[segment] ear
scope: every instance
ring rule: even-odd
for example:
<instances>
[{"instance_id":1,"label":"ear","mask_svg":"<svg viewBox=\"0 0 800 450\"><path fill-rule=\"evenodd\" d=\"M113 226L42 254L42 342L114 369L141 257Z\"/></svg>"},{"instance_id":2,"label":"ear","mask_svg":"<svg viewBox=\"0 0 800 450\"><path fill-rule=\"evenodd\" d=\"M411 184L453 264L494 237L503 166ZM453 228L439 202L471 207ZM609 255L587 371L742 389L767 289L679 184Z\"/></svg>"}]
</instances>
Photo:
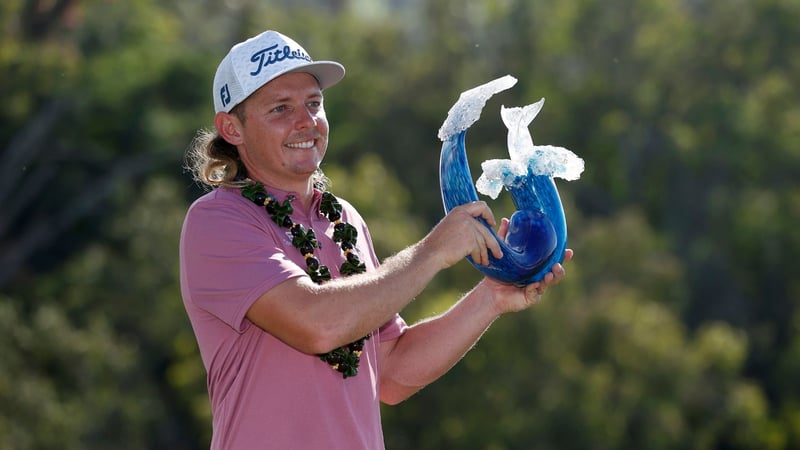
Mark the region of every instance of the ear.
<instances>
[{"instance_id":1,"label":"ear","mask_svg":"<svg viewBox=\"0 0 800 450\"><path fill-rule=\"evenodd\" d=\"M228 142L233 145L239 145L243 143L242 125L238 118L233 114L222 112L218 112L215 116L214 123L217 130L222 137Z\"/></svg>"}]
</instances>

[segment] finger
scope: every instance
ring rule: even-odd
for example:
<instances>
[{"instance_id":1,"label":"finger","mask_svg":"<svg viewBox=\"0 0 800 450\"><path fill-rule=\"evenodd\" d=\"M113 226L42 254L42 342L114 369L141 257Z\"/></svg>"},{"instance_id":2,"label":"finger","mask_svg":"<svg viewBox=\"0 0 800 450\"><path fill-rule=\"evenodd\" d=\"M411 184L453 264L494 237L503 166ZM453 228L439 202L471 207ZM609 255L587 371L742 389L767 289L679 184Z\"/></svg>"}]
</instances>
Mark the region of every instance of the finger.
<instances>
[{"instance_id":1,"label":"finger","mask_svg":"<svg viewBox=\"0 0 800 450\"><path fill-rule=\"evenodd\" d=\"M542 282L545 288L556 284L561 281L565 274L565 270L562 268L564 267L557 263L551 268L551 272L547 273L543 279Z\"/></svg>"},{"instance_id":2,"label":"finger","mask_svg":"<svg viewBox=\"0 0 800 450\"><path fill-rule=\"evenodd\" d=\"M476 218L481 218L485 220L490 226L494 227L496 223L494 216L490 208L485 202L481 201L474 201L461 206L472 216Z\"/></svg>"},{"instance_id":3,"label":"finger","mask_svg":"<svg viewBox=\"0 0 800 450\"><path fill-rule=\"evenodd\" d=\"M564 254L563 263L567 263L567 262L571 261L574 255L574 251L571 249L566 249Z\"/></svg>"},{"instance_id":4,"label":"finger","mask_svg":"<svg viewBox=\"0 0 800 450\"><path fill-rule=\"evenodd\" d=\"M485 266L489 264L488 250L487 250L485 237L484 239L480 233L476 238L475 247L473 248L472 255L473 260L478 263Z\"/></svg>"},{"instance_id":5,"label":"finger","mask_svg":"<svg viewBox=\"0 0 800 450\"><path fill-rule=\"evenodd\" d=\"M551 271L555 276L555 280L559 280L564 277L566 273L564 268L563 265L557 263L552 267Z\"/></svg>"},{"instance_id":6,"label":"finger","mask_svg":"<svg viewBox=\"0 0 800 450\"><path fill-rule=\"evenodd\" d=\"M494 257L499 259L503 257L502 249L499 242L492 233L491 230L485 227L481 227L481 234L483 235L486 246L491 253Z\"/></svg>"},{"instance_id":7,"label":"finger","mask_svg":"<svg viewBox=\"0 0 800 450\"><path fill-rule=\"evenodd\" d=\"M498 231L498 235L501 239L505 239L506 236L508 231L508 227L510 222L508 218L502 218L501 221Z\"/></svg>"}]
</instances>

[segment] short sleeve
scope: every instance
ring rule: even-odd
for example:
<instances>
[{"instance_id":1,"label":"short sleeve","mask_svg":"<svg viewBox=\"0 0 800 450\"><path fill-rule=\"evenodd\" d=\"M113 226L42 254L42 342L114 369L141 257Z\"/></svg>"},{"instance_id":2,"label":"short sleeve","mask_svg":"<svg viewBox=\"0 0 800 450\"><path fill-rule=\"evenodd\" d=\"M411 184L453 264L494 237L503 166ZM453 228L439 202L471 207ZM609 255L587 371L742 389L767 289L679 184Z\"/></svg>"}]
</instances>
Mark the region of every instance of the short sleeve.
<instances>
[{"instance_id":1,"label":"short sleeve","mask_svg":"<svg viewBox=\"0 0 800 450\"><path fill-rule=\"evenodd\" d=\"M398 338L405 332L408 327L404 319L399 314L395 314L395 316L389 321L379 328L379 332L380 340L381 342L393 340Z\"/></svg>"},{"instance_id":2,"label":"short sleeve","mask_svg":"<svg viewBox=\"0 0 800 450\"><path fill-rule=\"evenodd\" d=\"M305 271L288 258L277 244L279 238L265 221L251 213L252 208L243 208L243 202L212 195L193 205L187 214L181 238L181 266L189 299L193 305L215 316L239 332L244 331L244 317L254 302L266 291L288 279L305 275Z\"/></svg>"}]
</instances>

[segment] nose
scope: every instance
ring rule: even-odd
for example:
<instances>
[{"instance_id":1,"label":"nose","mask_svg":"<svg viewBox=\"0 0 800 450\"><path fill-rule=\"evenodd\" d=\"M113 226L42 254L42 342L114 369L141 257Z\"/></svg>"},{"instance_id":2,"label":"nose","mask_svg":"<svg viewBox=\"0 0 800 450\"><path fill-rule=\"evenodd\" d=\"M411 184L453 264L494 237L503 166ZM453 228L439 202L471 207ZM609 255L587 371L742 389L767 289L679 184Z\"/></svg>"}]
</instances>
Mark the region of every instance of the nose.
<instances>
[{"instance_id":1,"label":"nose","mask_svg":"<svg viewBox=\"0 0 800 450\"><path fill-rule=\"evenodd\" d=\"M315 113L311 111L306 107L296 108L295 127L298 129L303 129L315 127L317 123L317 117Z\"/></svg>"}]
</instances>

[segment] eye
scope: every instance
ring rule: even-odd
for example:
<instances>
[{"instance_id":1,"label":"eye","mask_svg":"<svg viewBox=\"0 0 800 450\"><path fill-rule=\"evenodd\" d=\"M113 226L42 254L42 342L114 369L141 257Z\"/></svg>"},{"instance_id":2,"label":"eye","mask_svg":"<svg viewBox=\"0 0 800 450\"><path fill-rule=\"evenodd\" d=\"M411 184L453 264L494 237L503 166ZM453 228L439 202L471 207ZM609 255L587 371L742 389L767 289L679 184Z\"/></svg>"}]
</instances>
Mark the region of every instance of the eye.
<instances>
[{"instance_id":1,"label":"eye","mask_svg":"<svg viewBox=\"0 0 800 450\"><path fill-rule=\"evenodd\" d=\"M311 101L307 103L307 107L312 110L316 111L321 109L322 107L322 101L318 101L314 100L316 101Z\"/></svg>"},{"instance_id":2,"label":"eye","mask_svg":"<svg viewBox=\"0 0 800 450\"><path fill-rule=\"evenodd\" d=\"M280 105L278 106L277 106L271 110L273 112L280 113L284 112L288 110L288 106L286 105Z\"/></svg>"}]
</instances>

